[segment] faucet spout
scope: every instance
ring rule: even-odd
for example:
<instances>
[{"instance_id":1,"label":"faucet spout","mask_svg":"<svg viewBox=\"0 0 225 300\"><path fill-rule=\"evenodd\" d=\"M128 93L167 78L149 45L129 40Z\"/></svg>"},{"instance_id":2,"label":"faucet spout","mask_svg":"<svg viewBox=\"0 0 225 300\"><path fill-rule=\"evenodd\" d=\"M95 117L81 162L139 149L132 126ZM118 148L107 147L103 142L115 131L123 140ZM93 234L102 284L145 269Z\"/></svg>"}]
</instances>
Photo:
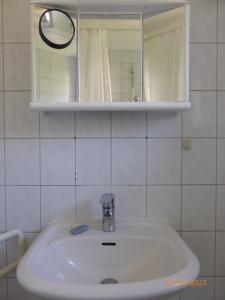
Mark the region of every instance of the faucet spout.
<instances>
[{"instance_id":1,"label":"faucet spout","mask_svg":"<svg viewBox=\"0 0 225 300\"><path fill-rule=\"evenodd\" d=\"M106 232L114 232L115 230L115 202L114 204L115 195L111 193L105 193L101 196L100 203L101 205L102 203L103 217L102 221L103 231Z\"/></svg>"}]
</instances>

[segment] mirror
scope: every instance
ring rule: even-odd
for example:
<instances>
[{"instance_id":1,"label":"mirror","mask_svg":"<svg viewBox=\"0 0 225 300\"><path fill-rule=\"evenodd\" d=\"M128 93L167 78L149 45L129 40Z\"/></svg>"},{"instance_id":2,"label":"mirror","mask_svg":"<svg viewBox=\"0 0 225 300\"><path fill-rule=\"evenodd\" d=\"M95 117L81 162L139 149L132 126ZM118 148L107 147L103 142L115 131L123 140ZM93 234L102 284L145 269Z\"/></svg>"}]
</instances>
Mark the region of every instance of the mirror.
<instances>
[{"instance_id":1,"label":"mirror","mask_svg":"<svg viewBox=\"0 0 225 300\"><path fill-rule=\"evenodd\" d=\"M140 15L80 15L79 31L80 51L80 101L83 102L93 103L97 102L104 103L116 102L141 101L142 97L141 84L141 50L142 46L141 19Z\"/></svg>"},{"instance_id":2,"label":"mirror","mask_svg":"<svg viewBox=\"0 0 225 300\"><path fill-rule=\"evenodd\" d=\"M75 33L75 28L77 28L77 15L69 12L66 13L55 9L51 10L37 6L35 6L33 11L34 31L34 50L33 59L35 62L35 67L34 76L36 77L34 89L35 91L35 99L40 102L73 102L77 100L78 96L78 75L77 36ZM40 35L40 26L42 32L43 36Z\"/></svg>"},{"instance_id":3,"label":"mirror","mask_svg":"<svg viewBox=\"0 0 225 300\"><path fill-rule=\"evenodd\" d=\"M86 104L102 103L131 102L188 102L188 25L189 9L188 5L170 8L163 6L164 10L155 10L144 14L134 13L129 14L111 13L79 13L79 30L78 26L78 14L72 12L45 8L38 5L32 6L34 36L33 43L33 99L39 102L80 102Z\"/></svg>"},{"instance_id":4,"label":"mirror","mask_svg":"<svg viewBox=\"0 0 225 300\"><path fill-rule=\"evenodd\" d=\"M153 101L186 101L187 80L186 75L187 72L186 67L186 8L184 7L177 8L153 14L144 15L143 25L144 51L144 80L143 84L144 90L144 101L148 102Z\"/></svg>"},{"instance_id":5,"label":"mirror","mask_svg":"<svg viewBox=\"0 0 225 300\"><path fill-rule=\"evenodd\" d=\"M74 37L75 33L75 28L74 23L70 16L66 13L60 10L56 9L49 9L43 13L40 19L39 26L39 32L41 37L46 44L52 48L61 49L68 47L72 41Z\"/></svg>"}]
</instances>

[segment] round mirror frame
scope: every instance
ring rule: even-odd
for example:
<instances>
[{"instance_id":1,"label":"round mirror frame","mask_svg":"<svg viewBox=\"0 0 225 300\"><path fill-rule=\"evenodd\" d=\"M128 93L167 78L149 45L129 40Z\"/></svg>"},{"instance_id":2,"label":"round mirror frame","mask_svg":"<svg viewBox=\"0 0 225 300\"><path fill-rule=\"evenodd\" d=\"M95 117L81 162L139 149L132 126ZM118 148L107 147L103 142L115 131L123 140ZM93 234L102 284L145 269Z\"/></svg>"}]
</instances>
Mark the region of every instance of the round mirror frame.
<instances>
[{"instance_id":1,"label":"round mirror frame","mask_svg":"<svg viewBox=\"0 0 225 300\"><path fill-rule=\"evenodd\" d=\"M74 38L75 34L75 26L73 21L71 17L65 12L59 9L47 9L41 16L39 22L39 33L42 39L46 44L52 48L57 49L63 49L69 46ZM72 25L73 29L73 33L71 39L67 42L63 44L57 44L50 41L44 34L42 30L41 23L43 18L47 12L51 12L52 11L57 11L63 13L70 21Z\"/></svg>"}]
</instances>

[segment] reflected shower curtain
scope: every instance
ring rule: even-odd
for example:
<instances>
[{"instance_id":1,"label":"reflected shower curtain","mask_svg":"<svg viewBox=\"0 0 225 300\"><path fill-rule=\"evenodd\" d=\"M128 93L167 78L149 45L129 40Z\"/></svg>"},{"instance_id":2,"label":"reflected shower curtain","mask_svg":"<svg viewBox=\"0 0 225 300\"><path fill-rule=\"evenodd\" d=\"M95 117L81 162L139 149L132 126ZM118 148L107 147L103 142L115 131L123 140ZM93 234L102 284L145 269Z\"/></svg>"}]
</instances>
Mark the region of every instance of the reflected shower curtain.
<instances>
[{"instance_id":1,"label":"reflected shower curtain","mask_svg":"<svg viewBox=\"0 0 225 300\"><path fill-rule=\"evenodd\" d=\"M180 27L169 32L153 37L148 38L144 43L145 64L144 65L144 75L145 97L146 101L171 101L178 100L182 101L184 97L185 70L184 69L185 64L184 62L185 48L184 27Z\"/></svg>"},{"instance_id":2,"label":"reflected shower curtain","mask_svg":"<svg viewBox=\"0 0 225 300\"><path fill-rule=\"evenodd\" d=\"M100 29L81 29L80 34L80 40L81 44L80 49L80 96L81 102L101 102L99 103L108 102L112 102L111 82L110 77L109 59L109 55L107 39L107 34L106 30Z\"/></svg>"}]
</instances>

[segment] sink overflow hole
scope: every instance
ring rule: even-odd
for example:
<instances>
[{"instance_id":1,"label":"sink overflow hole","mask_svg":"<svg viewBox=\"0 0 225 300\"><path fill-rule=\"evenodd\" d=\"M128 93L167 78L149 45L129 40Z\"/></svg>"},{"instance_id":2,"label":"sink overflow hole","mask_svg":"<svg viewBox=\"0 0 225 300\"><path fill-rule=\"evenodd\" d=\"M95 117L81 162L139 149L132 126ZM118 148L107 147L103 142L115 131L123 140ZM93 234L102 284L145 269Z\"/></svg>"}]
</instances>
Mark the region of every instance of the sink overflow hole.
<instances>
[{"instance_id":1,"label":"sink overflow hole","mask_svg":"<svg viewBox=\"0 0 225 300\"><path fill-rule=\"evenodd\" d=\"M112 278L107 278L102 280L101 279L100 284L118 284L118 281Z\"/></svg>"},{"instance_id":2,"label":"sink overflow hole","mask_svg":"<svg viewBox=\"0 0 225 300\"><path fill-rule=\"evenodd\" d=\"M114 242L104 242L100 244L103 246L116 246L116 243Z\"/></svg>"}]
</instances>

